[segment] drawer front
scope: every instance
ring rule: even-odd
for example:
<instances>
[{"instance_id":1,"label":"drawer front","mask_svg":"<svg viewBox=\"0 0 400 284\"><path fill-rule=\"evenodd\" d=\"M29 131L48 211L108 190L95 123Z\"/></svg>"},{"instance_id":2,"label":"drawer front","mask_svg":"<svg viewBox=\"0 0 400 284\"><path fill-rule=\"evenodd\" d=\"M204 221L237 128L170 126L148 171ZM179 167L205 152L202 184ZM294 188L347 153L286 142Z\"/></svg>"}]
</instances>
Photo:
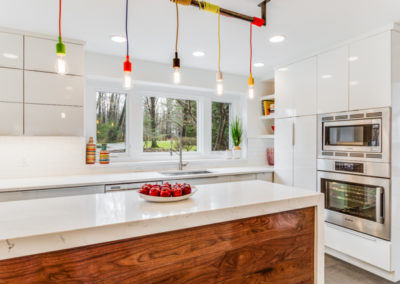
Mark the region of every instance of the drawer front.
<instances>
[{"instance_id":1,"label":"drawer front","mask_svg":"<svg viewBox=\"0 0 400 284\"><path fill-rule=\"evenodd\" d=\"M334 226L330 224L325 224L325 245L330 248L380 268L388 271L392 271L391 266L391 242L369 236L364 235L360 233Z\"/></svg>"},{"instance_id":2,"label":"drawer front","mask_svg":"<svg viewBox=\"0 0 400 284\"><path fill-rule=\"evenodd\" d=\"M23 69L23 36L9 33L0 32L0 67L7 67Z\"/></svg>"},{"instance_id":3,"label":"drawer front","mask_svg":"<svg viewBox=\"0 0 400 284\"><path fill-rule=\"evenodd\" d=\"M16 69L0 68L0 102L18 102L23 103L23 71Z\"/></svg>"},{"instance_id":4,"label":"drawer front","mask_svg":"<svg viewBox=\"0 0 400 284\"><path fill-rule=\"evenodd\" d=\"M44 39L26 36L25 39L25 69L30 70L42 71L49 72L55 72L56 61L57 57L55 50L57 41L55 40ZM66 59L68 66L68 74L80 75L83 76L84 74L84 51L82 45L68 43L64 42L66 46Z\"/></svg>"},{"instance_id":5,"label":"drawer front","mask_svg":"<svg viewBox=\"0 0 400 284\"><path fill-rule=\"evenodd\" d=\"M255 174L245 174L241 175L237 175L229 176L231 182L246 181L251 180L255 180L257 179L257 175Z\"/></svg>"},{"instance_id":6,"label":"drawer front","mask_svg":"<svg viewBox=\"0 0 400 284\"><path fill-rule=\"evenodd\" d=\"M63 76L57 74L53 74L40 72L25 71L25 103L48 104L60 105L79 106L83 106L84 100L84 78L79 76L71 76L67 75Z\"/></svg>"},{"instance_id":7,"label":"drawer front","mask_svg":"<svg viewBox=\"0 0 400 284\"><path fill-rule=\"evenodd\" d=\"M41 105L25 104L25 135L32 136L83 136L83 108L80 107L45 105Z\"/></svg>"},{"instance_id":8,"label":"drawer front","mask_svg":"<svg viewBox=\"0 0 400 284\"><path fill-rule=\"evenodd\" d=\"M0 102L0 118L1 116L0 123L0 136L16 136L23 135L23 103L16 103Z\"/></svg>"}]
</instances>

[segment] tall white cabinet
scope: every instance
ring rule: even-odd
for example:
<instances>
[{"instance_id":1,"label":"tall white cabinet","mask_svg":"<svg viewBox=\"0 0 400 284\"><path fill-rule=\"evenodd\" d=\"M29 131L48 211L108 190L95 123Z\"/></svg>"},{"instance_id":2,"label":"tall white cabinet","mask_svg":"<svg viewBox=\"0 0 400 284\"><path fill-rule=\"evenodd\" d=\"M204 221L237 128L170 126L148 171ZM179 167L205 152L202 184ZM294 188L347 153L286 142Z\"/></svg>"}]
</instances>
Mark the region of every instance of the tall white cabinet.
<instances>
[{"instance_id":1,"label":"tall white cabinet","mask_svg":"<svg viewBox=\"0 0 400 284\"><path fill-rule=\"evenodd\" d=\"M67 53L66 58L68 65L68 74L60 75L55 72L56 55L55 51L56 39L45 36L32 35L24 33L9 32L1 30L0 37L0 109L2 116L0 123L0 136L17 136L21 135L38 136L83 136L84 123L83 118L84 94L84 56L83 43L65 41Z\"/></svg>"}]
</instances>

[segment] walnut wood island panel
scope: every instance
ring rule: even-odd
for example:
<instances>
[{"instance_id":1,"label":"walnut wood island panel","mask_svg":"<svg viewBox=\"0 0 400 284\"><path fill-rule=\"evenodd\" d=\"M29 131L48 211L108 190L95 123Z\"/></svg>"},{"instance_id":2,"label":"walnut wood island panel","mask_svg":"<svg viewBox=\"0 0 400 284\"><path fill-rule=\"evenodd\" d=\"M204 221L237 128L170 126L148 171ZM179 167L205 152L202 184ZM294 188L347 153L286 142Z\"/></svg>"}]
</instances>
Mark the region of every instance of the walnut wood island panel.
<instances>
[{"instance_id":1,"label":"walnut wood island panel","mask_svg":"<svg viewBox=\"0 0 400 284\"><path fill-rule=\"evenodd\" d=\"M41 253L30 253L14 257L4 257L1 253L0 270L0 283L172 283L324 283L320 273L321 255L319 240L321 233L319 227L321 208L319 194L276 185L260 181L252 181L219 185L201 186L194 197L186 202L165 205L146 203L135 199L147 214L156 209L157 221L162 223L155 233L144 234L134 230L140 227L130 226L123 228L131 238L119 238L106 242L100 241L101 237L93 244L77 246L72 244L60 251L56 246ZM201 197L213 206L221 193L228 199L233 195L239 195L240 202L235 198L226 203L220 203L218 209L203 208ZM63 236L65 244L81 233L82 238L88 239L87 228L72 232L57 232L57 236ZM134 199L136 192L129 193L114 193L103 198L112 198L121 197ZM25 237L7 241L16 247L27 244ZM107 236L111 230L122 230L121 223L112 228L100 227ZM246 194L254 194L255 203L243 199ZM260 200L261 196L274 195L274 200ZM256 190L251 189L255 185L275 188L263 189ZM66 198L56 198L53 202L72 202ZM52 240L51 236L36 236L45 240ZM219 190L211 199L208 190L212 192ZM169 212L168 216L161 217L161 212ZM40 244L40 240L34 239L32 243ZM180 214L174 212L182 206ZM282 210L282 205L289 210ZM225 206L229 203L234 207ZM147 223L151 226L157 223Z\"/></svg>"}]
</instances>

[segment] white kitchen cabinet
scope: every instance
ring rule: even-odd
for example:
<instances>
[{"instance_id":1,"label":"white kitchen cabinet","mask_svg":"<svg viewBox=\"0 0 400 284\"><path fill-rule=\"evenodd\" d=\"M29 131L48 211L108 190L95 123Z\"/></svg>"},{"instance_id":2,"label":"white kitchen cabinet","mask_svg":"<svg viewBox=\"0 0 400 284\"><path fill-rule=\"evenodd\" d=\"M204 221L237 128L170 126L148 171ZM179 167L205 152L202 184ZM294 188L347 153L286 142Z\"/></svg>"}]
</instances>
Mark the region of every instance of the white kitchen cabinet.
<instances>
[{"instance_id":1,"label":"white kitchen cabinet","mask_svg":"<svg viewBox=\"0 0 400 284\"><path fill-rule=\"evenodd\" d=\"M293 185L296 187L302 188L314 191L317 191L317 118L315 114L311 116L294 117L294 140L293 163Z\"/></svg>"},{"instance_id":2,"label":"white kitchen cabinet","mask_svg":"<svg viewBox=\"0 0 400 284\"><path fill-rule=\"evenodd\" d=\"M275 87L276 118L281 118L295 116L311 115L317 113L317 81L316 77L317 71L317 66L316 57L312 57L305 60L295 63L283 68L278 69L275 74L276 78Z\"/></svg>"},{"instance_id":3,"label":"white kitchen cabinet","mask_svg":"<svg viewBox=\"0 0 400 284\"><path fill-rule=\"evenodd\" d=\"M0 123L0 136L18 136L23 134L23 103L18 103L0 102L0 112L1 116Z\"/></svg>"},{"instance_id":4,"label":"white kitchen cabinet","mask_svg":"<svg viewBox=\"0 0 400 284\"><path fill-rule=\"evenodd\" d=\"M10 33L0 32L0 67L5 67L16 68L23 69L23 37L24 36Z\"/></svg>"},{"instance_id":5,"label":"white kitchen cabinet","mask_svg":"<svg viewBox=\"0 0 400 284\"><path fill-rule=\"evenodd\" d=\"M52 40L40 38L25 36L25 70L31 70L49 72L55 72L56 61L57 57L56 52L56 40ZM82 45L65 42L64 43L66 46L66 59L68 66L68 74L79 75L84 76L84 51Z\"/></svg>"},{"instance_id":6,"label":"white kitchen cabinet","mask_svg":"<svg viewBox=\"0 0 400 284\"><path fill-rule=\"evenodd\" d=\"M83 136L83 107L61 106L51 105L47 105L25 104L25 113L24 117L25 129L25 135L32 136Z\"/></svg>"},{"instance_id":7,"label":"white kitchen cabinet","mask_svg":"<svg viewBox=\"0 0 400 284\"><path fill-rule=\"evenodd\" d=\"M23 103L23 70L4 68L0 68L0 102L16 102Z\"/></svg>"},{"instance_id":8,"label":"white kitchen cabinet","mask_svg":"<svg viewBox=\"0 0 400 284\"><path fill-rule=\"evenodd\" d=\"M318 67L318 74L317 78L318 82L318 87L317 110L319 114L336 112L347 111L348 109L348 47L346 46L331 51L329 52L318 55L317 59Z\"/></svg>"},{"instance_id":9,"label":"white kitchen cabinet","mask_svg":"<svg viewBox=\"0 0 400 284\"><path fill-rule=\"evenodd\" d=\"M298 187L314 191L316 191L316 138L317 134L316 119L316 115L308 116L280 119L276 119L275 124L275 154L274 181L281 184Z\"/></svg>"},{"instance_id":10,"label":"white kitchen cabinet","mask_svg":"<svg viewBox=\"0 0 400 284\"><path fill-rule=\"evenodd\" d=\"M59 75L59 74L29 71L25 71L24 81L25 85L25 103L48 104L78 106L83 106L84 100L84 78L80 76Z\"/></svg>"},{"instance_id":11,"label":"white kitchen cabinet","mask_svg":"<svg viewBox=\"0 0 400 284\"><path fill-rule=\"evenodd\" d=\"M355 110L391 106L391 32L388 31L356 42L350 45L349 50L349 110Z\"/></svg>"},{"instance_id":12,"label":"white kitchen cabinet","mask_svg":"<svg viewBox=\"0 0 400 284\"><path fill-rule=\"evenodd\" d=\"M293 130L294 118L285 118L283 119L275 119L275 136L274 157L275 161L274 170L274 181L277 183L287 185L293 185L293 142Z\"/></svg>"}]
</instances>

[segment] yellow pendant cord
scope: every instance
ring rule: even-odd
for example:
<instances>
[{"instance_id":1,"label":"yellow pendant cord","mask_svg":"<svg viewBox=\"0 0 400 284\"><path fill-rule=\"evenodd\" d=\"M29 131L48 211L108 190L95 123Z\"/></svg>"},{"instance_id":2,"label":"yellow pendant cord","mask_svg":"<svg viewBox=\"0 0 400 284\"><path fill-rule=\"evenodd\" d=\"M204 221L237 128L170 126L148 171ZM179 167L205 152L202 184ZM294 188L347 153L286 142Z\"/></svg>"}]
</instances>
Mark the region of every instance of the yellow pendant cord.
<instances>
[{"instance_id":1,"label":"yellow pendant cord","mask_svg":"<svg viewBox=\"0 0 400 284\"><path fill-rule=\"evenodd\" d=\"M178 2L174 2L176 3L176 12L177 24L176 37L175 52L178 52L178 45L179 29L179 15Z\"/></svg>"},{"instance_id":2,"label":"yellow pendant cord","mask_svg":"<svg viewBox=\"0 0 400 284\"><path fill-rule=\"evenodd\" d=\"M171 0L169 1L177 3L181 5L188 6L191 4L191 0Z\"/></svg>"}]
</instances>

